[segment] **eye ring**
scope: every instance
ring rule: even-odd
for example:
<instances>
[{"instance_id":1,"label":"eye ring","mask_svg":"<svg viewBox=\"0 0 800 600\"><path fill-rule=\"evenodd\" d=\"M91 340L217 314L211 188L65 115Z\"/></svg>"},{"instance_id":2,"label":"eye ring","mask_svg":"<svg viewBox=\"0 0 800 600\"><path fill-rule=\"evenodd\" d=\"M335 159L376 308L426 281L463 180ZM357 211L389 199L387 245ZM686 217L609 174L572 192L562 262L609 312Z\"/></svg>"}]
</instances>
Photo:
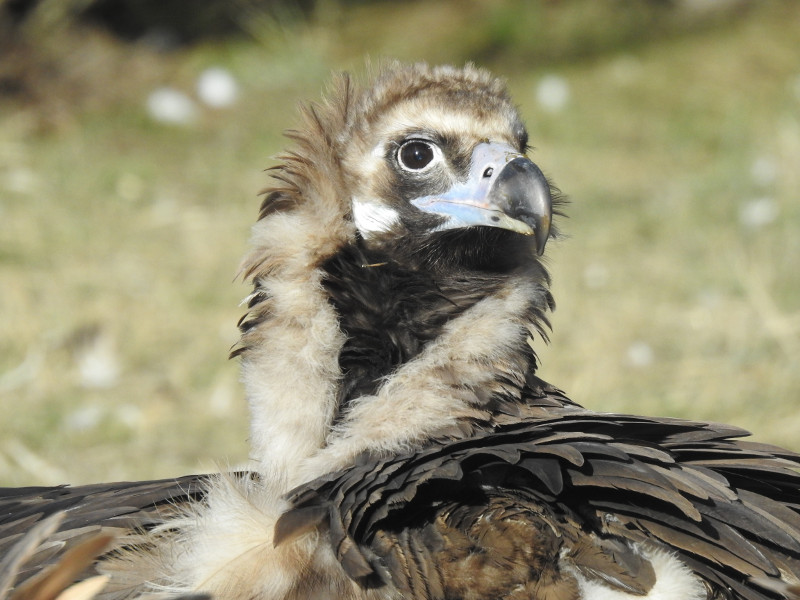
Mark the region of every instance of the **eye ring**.
<instances>
[{"instance_id":1,"label":"eye ring","mask_svg":"<svg viewBox=\"0 0 800 600\"><path fill-rule=\"evenodd\" d=\"M399 148L397 152L397 160L399 165L405 170L415 172L423 172L432 166L440 156L441 152L438 146L429 141L418 139L412 139L403 143Z\"/></svg>"}]
</instances>

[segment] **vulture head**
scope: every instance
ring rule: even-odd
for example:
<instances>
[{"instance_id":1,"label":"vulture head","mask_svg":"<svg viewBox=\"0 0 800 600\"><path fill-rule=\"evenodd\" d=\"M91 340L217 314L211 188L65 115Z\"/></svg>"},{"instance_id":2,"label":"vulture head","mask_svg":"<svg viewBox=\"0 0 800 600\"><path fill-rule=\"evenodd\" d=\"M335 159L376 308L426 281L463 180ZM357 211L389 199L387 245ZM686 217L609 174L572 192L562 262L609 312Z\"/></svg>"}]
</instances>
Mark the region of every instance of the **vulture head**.
<instances>
[{"instance_id":1,"label":"vulture head","mask_svg":"<svg viewBox=\"0 0 800 600\"><path fill-rule=\"evenodd\" d=\"M552 208L549 185L539 168L526 157L528 134L501 83L478 70L440 69L426 72L419 69L393 71L384 75L368 96L341 150L352 221L365 248L385 252L388 258L421 268L508 269L531 260L531 249L541 255L549 234Z\"/></svg>"},{"instance_id":2,"label":"vulture head","mask_svg":"<svg viewBox=\"0 0 800 600\"><path fill-rule=\"evenodd\" d=\"M394 65L384 70L371 88L358 91L348 77L341 78L325 103L304 109L305 128L287 132L297 143L297 149L281 157L284 162L274 168L276 178L285 185L267 189L260 217L305 203L329 212L325 225L340 225L326 232L340 244L352 243L415 268L509 269L530 261L531 249L541 256L551 230L552 200L551 187L539 168L527 158L528 134L502 82L483 71L472 67L462 68ZM319 189L326 183L334 184L336 189Z\"/></svg>"}]
</instances>

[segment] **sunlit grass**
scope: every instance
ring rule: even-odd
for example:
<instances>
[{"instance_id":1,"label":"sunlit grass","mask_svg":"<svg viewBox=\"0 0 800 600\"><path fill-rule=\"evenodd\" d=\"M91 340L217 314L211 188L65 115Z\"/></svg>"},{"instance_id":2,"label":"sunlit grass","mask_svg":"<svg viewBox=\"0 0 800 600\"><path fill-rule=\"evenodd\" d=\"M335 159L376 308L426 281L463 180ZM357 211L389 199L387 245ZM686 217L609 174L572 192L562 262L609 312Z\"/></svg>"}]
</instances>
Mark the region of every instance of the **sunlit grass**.
<instances>
[{"instance_id":1,"label":"sunlit grass","mask_svg":"<svg viewBox=\"0 0 800 600\"><path fill-rule=\"evenodd\" d=\"M195 126L183 129L154 124L142 110L149 87L52 133L38 133L21 112L0 119L0 482L8 484L79 482L174 475L243 461L247 454L246 410L235 363L226 359L247 289L234 279L258 205L257 192L268 181L262 170L283 144L279 132L292 124L298 99L318 97L329 69L362 64L360 47L327 27L342 16L328 15L295 30L275 29L257 44L234 42L198 48L173 60L169 83L191 93L196 73L214 63L228 67L242 84L241 100L233 110L204 110ZM759 438L799 449L800 410L800 118L799 5L776 3L738 20L704 31L595 55L528 65L491 56L493 69L507 78L529 124L535 159L572 200L560 228L568 235L548 248L558 306L550 348L542 348L542 375L593 409L667 415L732 422L757 432ZM540 105L536 91L545 76L556 76L570 91L564 107L550 111ZM380 21L386 47L398 55L419 58L412 47L404 55L401 32ZM761 198L778 216L759 225L748 218L748 207ZM93 360L114 375L107 383L81 374ZM434 60L453 57L431 43L428 56ZM449 18L446 6L429 13L432 20ZM363 19L381 20L381 14L365 7Z\"/></svg>"},{"instance_id":2,"label":"sunlit grass","mask_svg":"<svg viewBox=\"0 0 800 600\"><path fill-rule=\"evenodd\" d=\"M532 130L545 132L536 142L539 158L574 199L563 227L572 236L552 252L556 295L559 301L552 347L545 354L545 374L595 409L653 413L735 422L756 432L760 438L798 448L800 381L800 256L797 236L800 219L797 166L800 162L800 99L795 88L800 69L792 46L799 36L781 27L777 19L751 19L707 35L666 41L633 55L621 53L590 65L576 65L560 70L572 88L571 103L557 116L534 114ZM747 207L762 199L778 213L774 221L760 225L747 220ZM530 90L537 80L533 76L517 87Z\"/></svg>"}]
</instances>

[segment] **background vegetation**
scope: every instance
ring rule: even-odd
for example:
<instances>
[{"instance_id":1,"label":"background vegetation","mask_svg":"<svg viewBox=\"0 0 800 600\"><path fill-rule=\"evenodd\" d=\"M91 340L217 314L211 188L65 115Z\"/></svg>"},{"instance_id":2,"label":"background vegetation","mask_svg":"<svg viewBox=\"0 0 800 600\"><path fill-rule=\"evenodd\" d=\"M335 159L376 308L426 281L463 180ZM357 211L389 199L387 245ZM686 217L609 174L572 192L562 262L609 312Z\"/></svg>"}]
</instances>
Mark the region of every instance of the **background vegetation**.
<instances>
[{"instance_id":1,"label":"background vegetation","mask_svg":"<svg viewBox=\"0 0 800 600\"><path fill-rule=\"evenodd\" d=\"M800 4L795 1L572 1L308 2L300 6L255 0L202 4L226 8L184 31L154 9L131 17L124 9L154 2L28 1L0 1L0 399L0 485L47 484L171 476L246 460L246 409L235 363L226 359L247 289L234 279L267 176L262 170L285 144L279 133L293 123L297 101L318 98L332 68L365 73L365 64L385 56L434 62L475 60L507 78L530 127L534 159L571 199L562 238L547 249L558 303L551 346L541 348L542 374L589 408L732 422L754 431L759 438L800 450L800 123ZM223 67L239 85L234 105L216 109L197 101L196 80L208 67ZM147 111L152 92L166 86L192 102L192 117L182 125L159 122Z\"/></svg>"}]
</instances>

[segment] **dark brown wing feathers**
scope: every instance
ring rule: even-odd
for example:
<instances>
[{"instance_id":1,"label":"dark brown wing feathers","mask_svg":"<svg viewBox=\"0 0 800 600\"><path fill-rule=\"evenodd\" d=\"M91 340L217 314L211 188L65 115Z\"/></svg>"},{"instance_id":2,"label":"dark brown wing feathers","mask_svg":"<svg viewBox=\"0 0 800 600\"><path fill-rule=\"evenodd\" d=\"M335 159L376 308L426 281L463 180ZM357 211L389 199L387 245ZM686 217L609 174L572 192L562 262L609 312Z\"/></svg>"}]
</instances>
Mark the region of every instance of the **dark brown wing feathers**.
<instances>
[{"instance_id":1,"label":"dark brown wing feathers","mask_svg":"<svg viewBox=\"0 0 800 600\"><path fill-rule=\"evenodd\" d=\"M181 505L202 497L205 476L187 476L175 479L131 483L127 482L71 487L67 486L14 488L0 488L0 556L5 557L0 564L0 588L16 586L16 590L27 590L25 598L46 598L52 586L56 587L66 576L72 579L64 584L97 575L93 563L96 556L113 547L112 540L154 527L178 511Z\"/></svg>"},{"instance_id":2,"label":"dark brown wing feathers","mask_svg":"<svg viewBox=\"0 0 800 600\"><path fill-rule=\"evenodd\" d=\"M609 553L587 534L594 530L607 540L642 542L671 549L720 594L733 590L743 598L759 599L780 597L756 582L800 575L800 456L784 450L737 440L744 432L737 428L675 420L584 413L508 426L474 438L441 444L412 455L370 461L366 456L361 464L339 474L299 487L290 498L296 510L309 511L319 520L320 508L326 509L331 541L345 569L364 585L381 585L389 580L414 597L419 590L409 574L398 584L398 573L431 568L428 562L456 559L440 549L481 523L510 520L539 532L527 534L544 554L538 559L558 561L558 553L547 545L558 539L558 549L568 548L577 570L602 578L615 571L607 565L615 564L622 573L612 585L632 589L637 585L622 565L634 555L626 543ZM456 525L453 514L462 509L479 515L471 525ZM426 549L419 546L419 539L439 541ZM447 589L448 576L438 574L441 589ZM593 557L595 566L581 565L582 557ZM538 577L552 576L543 568ZM496 507L505 501L505 514ZM465 557L477 550L467 548Z\"/></svg>"}]
</instances>

